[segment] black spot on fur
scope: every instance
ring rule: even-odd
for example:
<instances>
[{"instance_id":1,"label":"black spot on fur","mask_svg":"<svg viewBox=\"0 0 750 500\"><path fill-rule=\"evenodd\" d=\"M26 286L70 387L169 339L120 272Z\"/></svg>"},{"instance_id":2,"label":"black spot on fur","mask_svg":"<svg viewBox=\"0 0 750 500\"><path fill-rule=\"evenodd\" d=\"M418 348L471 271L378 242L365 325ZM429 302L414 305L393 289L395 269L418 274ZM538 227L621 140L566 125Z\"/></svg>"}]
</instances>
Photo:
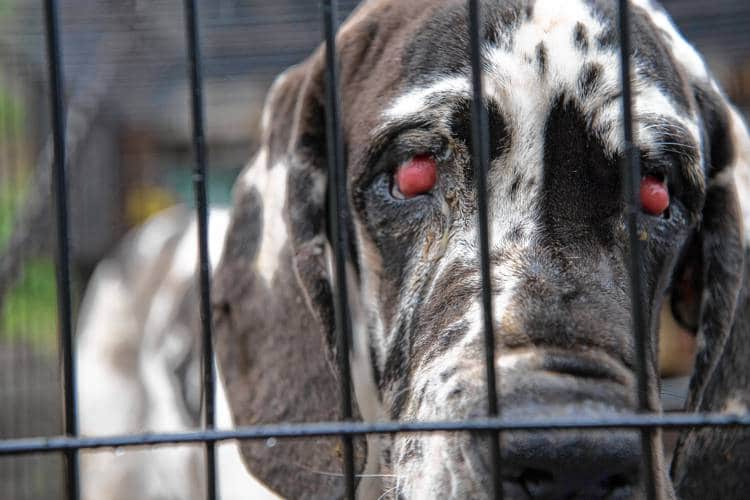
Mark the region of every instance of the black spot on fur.
<instances>
[{"instance_id":1,"label":"black spot on fur","mask_svg":"<svg viewBox=\"0 0 750 500\"><path fill-rule=\"evenodd\" d=\"M691 110L691 104L687 97L688 93L687 83L682 72L678 67L670 51L659 36L657 28L649 18L646 12L639 8L634 8L633 17L634 22L633 35L638 72L649 80L656 82L660 89L683 111Z\"/></svg>"},{"instance_id":2,"label":"black spot on fur","mask_svg":"<svg viewBox=\"0 0 750 500\"><path fill-rule=\"evenodd\" d=\"M446 382L458 372L457 367L453 366L444 370L440 375L441 382L445 383Z\"/></svg>"},{"instance_id":3,"label":"black spot on fur","mask_svg":"<svg viewBox=\"0 0 750 500\"><path fill-rule=\"evenodd\" d=\"M704 155L708 162L708 172L710 176L714 176L730 164L735 154L734 143L728 139L729 121L729 114L723 99L719 94L707 85L694 84L693 89L695 100L703 122L703 129L708 140L704 140Z\"/></svg>"},{"instance_id":4,"label":"black spot on fur","mask_svg":"<svg viewBox=\"0 0 750 500\"><path fill-rule=\"evenodd\" d=\"M417 407L421 407L422 404L426 397L427 391L427 386L423 384L420 389L418 394L416 403Z\"/></svg>"},{"instance_id":5,"label":"black spot on fur","mask_svg":"<svg viewBox=\"0 0 750 500\"><path fill-rule=\"evenodd\" d=\"M434 332L435 336L430 344L424 357L424 361L430 361L438 358L452 347L456 345L467 333L468 327L466 323L462 322L458 324L450 326L439 331Z\"/></svg>"},{"instance_id":6,"label":"black spot on fur","mask_svg":"<svg viewBox=\"0 0 750 500\"><path fill-rule=\"evenodd\" d=\"M516 225L508 232L507 237L509 241L515 243L519 242L523 239L524 235L524 231L522 226Z\"/></svg>"},{"instance_id":7,"label":"black spot on fur","mask_svg":"<svg viewBox=\"0 0 750 500\"><path fill-rule=\"evenodd\" d=\"M594 237L601 242L609 242L612 238L611 232L615 226L613 218L620 207L619 171L616 162L608 158L601 143L588 128L586 118L573 102L561 97L553 108L547 122L545 131L544 170L542 194L542 214L545 230L555 244L574 245L582 244Z\"/></svg>"},{"instance_id":8,"label":"black spot on fur","mask_svg":"<svg viewBox=\"0 0 750 500\"><path fill-rule=\"evenodd\" d=\"M522 179L520 175L516 175L513 179L510 186L508 191L511 202L516 200L521 183Z\"/></svg>"},{"instance_id":9,"label":"black spot on fur","mask_svg":"<svg viewBox=\"0 0 750 500\"><path fill-rule=\"evenodd\" d=\"M510 131L500 110L494 102L490 102L487 110L489 126L489 140L490 162L503 154L508 148L510 144ZM453 136L466 145L467 151L472 151L472 125L471 102L466 100L457 104L451 119L451 126ZM469 163L465 172L465 177L466 185L473 189L474 181L473 165Z\"/></svg>"},{"instance_id":10,"label":"black spot on fur","mask_svg":"<svg viewBox=\"0 0 750 500\"><path fill-rule=\"evenodd\" d=\"M665 44L660 35L659 29L654 25L646 11L638 7L633 7L631 14L632 27L631 32L635 69L640 76L653 83L672 100L677 107L686 112L691 109L688 93L687 83L681 71L675 62L671 52ZM617 27L618 12L616 2L600 0L586 0L588 4L592 6L599 19L605 26L604 30L596 37L601 48L613 50L619 50L619 31Z\"/></svg>"},{"instance_id":11,"label":"black spot on fur","mask_svg":"<svg viewBox=\"0 0 750 500\"><path fill-rule=\"evenodd\" d=\"M368 323L368 347L373 373L374 382L376 387L380 388L382 376L378 361L378 357L375 342L376 337L373 331L376 323L371 319ZM377 396L380 402L382 400L382 395L379 390Z\"/></svg>"},{"instance_id":12,"label":"black spot on fur","mask_svg":"<svg viewBox=\"0 0 750 500\"><path fill-rule=\"evenodd\" d=\"M576 48L583 52L587 52L589 48L588 35L588 31L584 24L578 21L574 29L574 44Z\"/></svg>"},{"instance_id":13,"label":"black spot on fur","mask_svg":"<svg viewBox=\"0 0 750 500\"><path fill-rule=\"evenodd\" d=\"M612 26L606 26L596 37L597 45L602 49L616 49L618 45L619 40L617 30Z\"/></svg>"},{"instance_id":14,"label":"black spot on fur","mask_svg":"<svg viewBox=\"0 0 750 500\"><path fill-rule=\"evenodd\" d=\"M464 390L463 387L459 386L450 391L447 395L448 399L454 399L458 398L462 396Z\"/></svg>"},{"instance_id":15,"label":"black spot on fur","mask_svg":"<svg viewBox=\"0 0 750 500\"><path fill-rule=\"evenodd\" d=\"M544 43L539 43L536 48L536 59L538 71L540 76L544 76L546 73L548 62L548 55L547 50Z\"/></svg>"},{"instance_id":16,"label":"black spot on fur","mask_svg":"<svg viewBox=\"0 0 750 500\"><path fill-rule=\"evenodd\" d=\"M402 456L400 461L404 463L415 460L419 460L423 457L423 452L422 445L420 440L415 438L408 438L406 442Z\"/></svg>"},{"instance_id":17,"label":"black spot on fur","mask_svg":"<svg viewBox=\"0 0 750 500\"><path fill-rule=\"evenodd\" d=\"M499 45L501 39L499 31L497 26L491 25L485 25L485 33L484 37L487 42L492 45Z\"/></svg>"},{"instance_id":18,"label":"black spot on fur","mask_svg":"<svg viewBox=\"0 0 750 500\"><path fill-rule=\"evenodd\" d=\"M398 420L402 415L407 403L410 392L408 389L408 384L405 383L399 386L399 390L395 394L394 399L392 405L390 409L390 417L394 420Z\"/></svg>"},{"instance_id":19,"label":"black spot on fur","mask_svg":"<svg viewBox=\"0 0 750 500\"><path fill-rule=\"evenodd\" d=\"M403 380L407 368L410 364L407 359L403 340L406 335L402 327L396 334L401 341L396 343L390 351L384 367L383 375L380 381L380 389L383 390L397 380Z\"/></svg>"},{"instance_id":20,"label":"black spot on fur","mask_svg":"<svg viewBox=\"0 0 750 500\"><path fill-rule=\"evenodd\" d=\"M579 78L579 85L582 99L586 99L592 95L599 85L600 83L603 72L603 68L599 64L593 63L586 63L582 69Z\"/></svg>"},{"instance_id":21,"label":"black spot on fur","mask_svg":"<svg viewBox=\"0 0 750 500\"><path fill-rule=\"evenodd\" d=\"M528 20L532 18L534 14L535 0L530 0L528 4L525 9L525 13Z\"/></svg>"},{"instance_id":22,"label":"black spot on fur","mask_svg":"<svg viewBox=\"0 0 750 500\"><path fill-rule=\"evenodd\" d=\"M244 262L252 262L256 256L262 236L263 224L263 205L260 193L254 187L239 191L233 214L232 222L227 234L227 238L224 249L225 259L240 260Z\"/></svg>"},{"instance_id":23,"label":"black spot on fur","mask_svg":"<svg viewBox=\"0 0 750 500\"><path fill-rule=\"evenodd\" d=\"M402 81L414 82L416 76L418 83L429 81L437 75L442 76L461 74L469 74L469 36L467 3L461 2L437 9L424 25L417 27L414 39L405 49L402 62L403 72ZM502 5L484 0L482 4L483 19L482 40L498 46L509 41L499 35L514 32L513 27L521 21L521 7L515 2L508 2Z\"/></svg>"}]
</instances>

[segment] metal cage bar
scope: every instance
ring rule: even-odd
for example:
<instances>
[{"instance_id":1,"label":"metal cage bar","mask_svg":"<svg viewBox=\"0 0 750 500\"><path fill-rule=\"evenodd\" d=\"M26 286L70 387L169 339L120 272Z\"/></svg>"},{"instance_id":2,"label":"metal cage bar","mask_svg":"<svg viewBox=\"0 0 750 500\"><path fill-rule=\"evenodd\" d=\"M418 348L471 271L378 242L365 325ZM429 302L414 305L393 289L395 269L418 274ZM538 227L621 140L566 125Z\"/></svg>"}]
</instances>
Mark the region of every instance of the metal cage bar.
<instances>
[{"instance_id":1,"label":"metal cage bar","mask_svg":"<svg viewBox=\"0 0 750 500\"><path fill-rule=\"evenodd\" d=\"M202 334L202 376L205 428L211 430L215 428L215 374L212 334L211 300L210 289L210 259L208 245L208 205L206 188L207 176L207 159L204 126L205 122L203 96L201 58L197 8L195 0L184 0L185 27L187 42L188 70L191 88L192 139L195 160L193 175L193 185L196 207L199 257L198 276L200 296L200 315ZM206 493L209 500L217 499L216 453L215 443L206 441L205 445L206 467Z\"/></svg>"},{"instance_id":2,"label":"metal cage bar","mask_svg":"<svg viewBox=\"0 0 750 500\"><path fill-rule=\"evenodd\" d=\"M73 438L68 436L4 440L0 441L0 456L67 451L73 449L121 448L125 447L188 444L234 440L249 440L275 438L280 439L296 438L356 436L402 433L518 431L541 431L635 429L648 428L683 429L713 427L720 428L750 427L750 414L736 415L713 413L697 414L693 413L647 414L629 413L610 417L576 417L530 420L506 419L474 419L455 421L417 422L393 421L381 422L324 422L293 424L279 424L239 427L232 430L221 430L172 433L132 434L118 436Z\"/></svg>"},{"instance_id":3,"label":"metal cage bar","mask_svg":"<svg viewBox=\"0 0 750 500\"><path fill-rule=\"evenodd\" d=\"M479 0L469 0L470 57L472 69L472 125L471 129L472 147L472 162L476 185L477 212L479 233L479 251L481 282L481 294L483 317L486 385L487 399L487 413L490 418L498 416L498 404L495 363L495 344L491 274L489 221L486 178L489 170L489 129L488 110L484 103L481 56L481 34L482 18ZM500 444L500 436L498 432L489 434L490 468L492 479L492 492L495 499L503 499Z\"/></svg>"},{"instance_id":4,"label":"metal cage bar","mask_svg":"<svg viewBox=\"0 0 750 500\"><path fill-rule=\"evenodd\" d=\"M650 350L643 311L643 278L640 265L641 259L640 239L638 235L638 225L641 212L641 205L639 197L639 186L641 178L639 154L636 144L633 122L633 110L631 76L632 75L630 9L628 0L619 0L619 19L620 49L624 150L624 157L621 170L624 198L626 209L626 221L629 243L628 268L630 280L630 290L632 317L632 325L636 348L637 399L641 413L653 411L649 396L649 389L652 385L649 367L649 354ZM657 500L656 482L656 473L652 447L653 430L642 428L641 433L641 441L644 464L647 496L649 500Z\"/></svg>"},{"instance_id":5,"label":"metal cage bar","mask_svg":"<svg viewBox=\"0 0 750 500\"><path fill-rule=\"evenodd\" d=\"M341 417L345 422L352 419L352 392L349 352L351 341L351 318L348 303L348 294L346 276L347 253L349 249L348 218L348 203L346 179L345 151L341 128L341 104L339 82L339 69L335 41L338 25L337 0L324 0L321 4L323 29L325 44L326 82L325 99L327 151L328 155L328 184L329 226L333 247L335 325L337 345L337 357L340 379ZM355 489L353 443L352 435L342 435L343 447L343 463L346 497L351 500L355 499Z\"/></svg>"},{"instance_id":6,"label":"metal cage bar","mask_svg":"<svg viewBox=\"0 0 750 500\"><path fill-rule=\"evenodd\" d=\"M52 131L53 135L53 164L52 191L55 204L57 304L60 354L63 373L63 409L65 434L69 436L78 436L77 391L73 337L70 263L70 242L66 145L66 114L64 100L65 93L64 88L63 65L59 26L58 8L56 0L45 0L44 6L45 18L45 32L48 56L48 61ZM65 452L65 471L66 493L68 500L76 500L80 497L78 452L74 448Z\"/></svg>"}]
</instances>

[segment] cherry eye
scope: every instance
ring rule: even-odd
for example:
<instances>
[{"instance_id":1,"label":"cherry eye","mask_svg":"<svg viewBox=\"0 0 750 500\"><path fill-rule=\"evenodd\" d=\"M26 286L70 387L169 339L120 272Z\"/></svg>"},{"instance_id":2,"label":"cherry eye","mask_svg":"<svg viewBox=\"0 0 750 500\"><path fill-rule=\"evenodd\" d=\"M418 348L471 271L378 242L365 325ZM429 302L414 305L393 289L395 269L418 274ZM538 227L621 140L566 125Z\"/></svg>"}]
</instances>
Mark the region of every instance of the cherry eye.
<instances>
[{"instance_id":1,"label":"cherry eye","mask_svg":"<svg viewBox=\"0 0 750 500\"><path fill-rule=\"evenodd\" d=\"M641 180L640 189L640 200L644 211L653 215L661 215L666 211L670 204L670 197L666 181L653 176L646 176Z\"/></svg>"},{"instance_id":2,"label":"cherry eye","mask_svg":"<svg viewBox=\"0 0 750 500\"><path fill-rule=\"evenodd\" d=\"M394 186L397 191L394 195L405 198L411 198L429 192L435 185L437 181L437 166L435 161L431 156L425 155L419 155L404 163L398 167L394 177Z\"/></svg>"}]
</instances>

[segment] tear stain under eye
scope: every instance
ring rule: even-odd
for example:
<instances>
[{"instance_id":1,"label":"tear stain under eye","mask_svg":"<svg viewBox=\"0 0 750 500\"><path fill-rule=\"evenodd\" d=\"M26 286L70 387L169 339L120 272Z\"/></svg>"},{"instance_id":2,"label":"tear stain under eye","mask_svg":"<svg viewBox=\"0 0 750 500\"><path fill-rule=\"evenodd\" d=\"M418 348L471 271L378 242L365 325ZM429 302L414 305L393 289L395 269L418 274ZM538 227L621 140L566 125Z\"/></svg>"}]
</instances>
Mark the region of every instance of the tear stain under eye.
<instances>
[{"instance_id":1,"label":"tear stain under eye","mask_svg":"<svg viewBox=\"0 0 750 500\"><path fill-rule=\"evenodd\" d=\"M458 200L454 190L449 188L440 196L440 211L443 217L441 228L442 231L439 240L437 240L437 248L435 252L431 251L436 242L433 233L427 236L427 242L423 254L423 258L434 262L442 258L446 252L450 235L450 228L452 224L452 216L451 205L455 205ZM438 158L439 161L445 162L452 158L455 153L455 143L451 137L448 137L448 146L444 151L443 155Z\"/></svg>"},{"instance_id":2,"label":"tear stain under eye","mask_svg":"<svg viewBox=\"0 0 750 500\"><path fill-rule=\"evenodd\" d=\"M446 200L446 196L440 196L440 211L443 216L440 229L438 235L436 231L430 231L426 236L426 241L423 247L422 260L436 261L443 257L447 248L451 223L451 212L449 204Z\"/></svg>"}]
</instances>

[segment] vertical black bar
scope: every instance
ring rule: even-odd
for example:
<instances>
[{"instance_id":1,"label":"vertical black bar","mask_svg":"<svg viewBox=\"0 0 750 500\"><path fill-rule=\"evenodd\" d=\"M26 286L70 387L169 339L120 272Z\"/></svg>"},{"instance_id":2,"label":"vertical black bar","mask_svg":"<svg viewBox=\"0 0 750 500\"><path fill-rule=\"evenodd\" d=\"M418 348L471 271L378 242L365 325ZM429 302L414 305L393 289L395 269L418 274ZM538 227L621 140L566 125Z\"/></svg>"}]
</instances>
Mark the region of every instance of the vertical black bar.
<instances>
[{"instance_id":1,"label":"vertical black bar","mask_svg":"<svg viewBox=\"0 0 750 500\"><path fill-rule=\"evenodd\" d=\"M341 412L343 420L351 420L352 414L351 387L351 375L349 363L349 349L351 337L351 319L347 299L346 264L349 245L348 234L348 209L345 160L341 127L338 60L336 56L335 37L338 25L337 6L336 0L323 0L321 5L322 11L324 36L326 45L326 131L328 158L329 198L329 214L330 232L333 242L335 277L335 322L337 334L337 351L341 384ZM353 443L351 436L342 436L344 456L344 474L346 494L347 498L354 500L355 494Z\"/></svg>"},{"instance_id":2,"label":"vertical black bar","mask_svg":"<svg viewBox=\"0 0 750 500\"><path fill-rule=\"evenodd\" d=\"M215 390L210 285L210 257L208 251L208 207L206 187L207 175L207 160L204 127L204 112L199 32L197 21L197 8L194 0L185 0L184 4L188 53L188 69L191 87L192 137L195 160L193 172L193 185L196 205L198 236L199 262L200 313L202 332L203 372L202 377L205 413L205 429L215 429ZM216 456L214 442L205 442L207 499L212 500L217 498Z\"/></svg>"},{"instance_id":3,"label":"vertical black bar","mask_svg":"<svg viewBox=\"0 0 750 500\"><path fill-rule=\"evenodd\" d=\"M498 417L498 404L496 383L494 323L492 305L491 275L487 189L486 177L488 172L489 156L489 130L487 109L484 103L482 80L481 47L481 16L479 0L469 0L470 34L470 54L472 70L472 160L476 181L480 260L480 269L482 285L481 295L482 301L485 348L485 361L488 417ZM490 436L490 465L494 498L499 499L503 497L502 484L500 446L500 432L492 432Z\"/></svg>"},{"instance_id":4,"label":"vertical black bar","mask_svg":"<svg viewBox=\"0 0 750 500\"><path fill-rule=\"evenodd\" d=\"M63 405L65 433L70 436L78 435L77 394L76 378L73 349L71 283L70 275L68 191L67 180L67 165L66 161L64 91L58 13L56 0L44 0L45 23L49 76L51 107L51 122L53 134L53 195L55 203L55 210L57 239L56 258L57 292L60 339L60 352L63 374ZM77 500L79 496L78 452L74 450L65 452L66 491L68 500Z\"/></svg>"},{"instance_id":5,"label":"vertical black bar","mask_svg":"<svg viewBox=\"0 0 750 500\"><path fill-rule=\"evenodd\" d=\"M643 295L640 240L638 236L638 221L641 211L639 196L639 189L641 177L639 153L635 143L633 120L631 76L631 54L630 13L628 0L619 0L619 28L620 32L622 93L624 143L624 160L622 165L623 191L626 208L626 221L629 238L629 260L630 288L633 329L637 352L637 388L639 408L642 412L652 411L649 395L650 380L648 367L649 347L643 309ZM651 437L654 430L641 428L642 447L645 460L645 474L648 499L653 500L657 498L654 458L652 454Z\"/></svg>"}]
</instances>

